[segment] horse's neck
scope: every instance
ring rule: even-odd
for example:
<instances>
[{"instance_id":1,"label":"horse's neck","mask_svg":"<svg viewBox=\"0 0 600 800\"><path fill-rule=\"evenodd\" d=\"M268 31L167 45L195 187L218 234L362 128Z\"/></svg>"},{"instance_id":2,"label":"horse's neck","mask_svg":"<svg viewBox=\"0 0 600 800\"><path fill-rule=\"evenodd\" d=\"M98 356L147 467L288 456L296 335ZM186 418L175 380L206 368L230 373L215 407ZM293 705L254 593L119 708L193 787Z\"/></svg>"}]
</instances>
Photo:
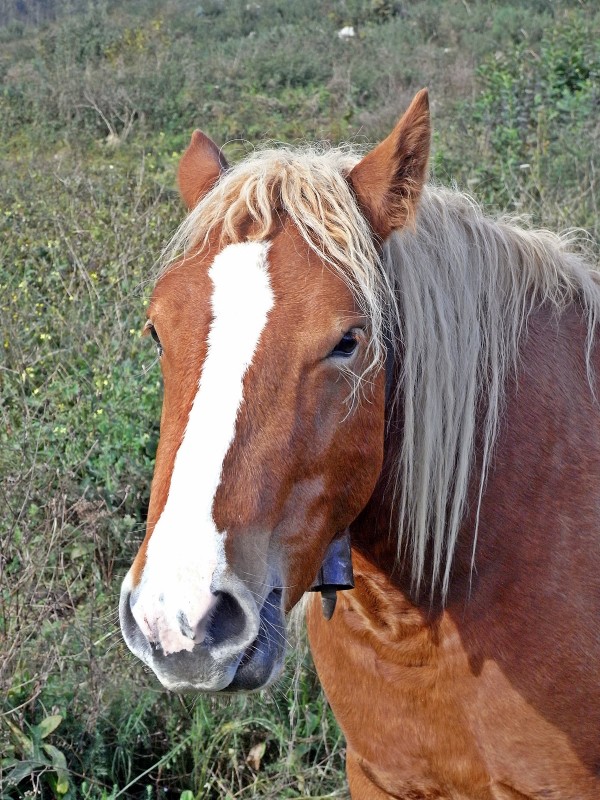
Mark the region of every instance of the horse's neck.
<instances>
[{"instance_id":1,"label":"horse's neck","mask_svg":"<svg viewBox=\"0 0 600 800\"><path fill-rule=\"evenodd\" d=\"M475 596L482 581L487 581L486 592L507 582L527 581L527 575L521 572L532 559L540 563L549 560L548 531L555 525L557 513L570 525L595 529L600 521L592 518L595 512L591 507L587 518L590 476L600 477L600 413L589 387L586 362L586 324L580 309L572 308L558 319L551 310L541 309L532 315L521 347L518 374L509 378L498 437L480 508L475 556L473 552L477 516L479 476L477 447L474 456L467 508L454 554L449 599L462 605ZM374 573L379 573L410 603L417 603L410 581L410 565L402 555L398 555L395 534L398 521L390 486L393 482L393 467L402 442L401 408L399 417L389 428L384 469L370 502L351 528L353 542ZM430 607L429 587L426 577L419 605L422 609ZM592 366L600 376L600 354L596 344ZM568 535L575 537L575 526Z\"/></svg>"},{"instance_id":2,"label":"horse's neck","mask_svg":"<svg viewBox=\"0 0 600 800\"><path fill-rule=\"evenodd\" d=\"M398 435L388 436L383 470L377 485L367 506L351 527L351 539L355 553L354 562L355 573L359 576L357 586L359 596L363 595L368 605L368 598L379 593L389 596L390 590L395 596L394 603L400 602L406 609L417 605L417 598L412 586L410 564L406 556L398 552L397 534L398 526L398 514L391 488L394 478L394 462L401 443Z\"/></svg>"}]
</instances>

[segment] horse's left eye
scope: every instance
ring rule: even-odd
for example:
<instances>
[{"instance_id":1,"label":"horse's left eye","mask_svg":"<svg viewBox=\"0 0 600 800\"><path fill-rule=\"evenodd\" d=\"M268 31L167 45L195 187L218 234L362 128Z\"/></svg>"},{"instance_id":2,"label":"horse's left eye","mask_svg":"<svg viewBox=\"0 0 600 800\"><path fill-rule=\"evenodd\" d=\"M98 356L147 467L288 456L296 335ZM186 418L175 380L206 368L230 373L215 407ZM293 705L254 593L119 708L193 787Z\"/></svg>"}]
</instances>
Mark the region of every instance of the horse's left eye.
<instances>
[{"instance_id":1,"label":"horse's left eye","mask_svg":"<svg viewBox=\"0 0 600 800\"><path fill-rule=\"evenodd\" d=\"M150 323L148 327L150 334L156 345L159 357L162 356L163 350L159 337L154 326Z\"/></svg>"},{"instance_id":2,"label":"horse's left eye","mask_svg":"<svg viewBox=\"0 0 600 800\"><path fill-rule=\"evenodd\" d=\"M346 333L330 353L331 356L338 356L347 357L353 354L357 347L358 341L354 332L350 331Z\"/></svg>"}]
</instances>

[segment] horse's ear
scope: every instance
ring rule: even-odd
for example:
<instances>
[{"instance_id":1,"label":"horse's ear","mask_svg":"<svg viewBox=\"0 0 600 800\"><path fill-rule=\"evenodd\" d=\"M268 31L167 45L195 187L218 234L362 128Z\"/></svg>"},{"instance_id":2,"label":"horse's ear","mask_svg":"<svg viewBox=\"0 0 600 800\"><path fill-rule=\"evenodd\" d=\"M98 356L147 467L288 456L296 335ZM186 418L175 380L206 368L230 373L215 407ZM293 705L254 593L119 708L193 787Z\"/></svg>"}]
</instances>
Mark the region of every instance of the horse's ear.
<instances>
[{"instance_id":1,"label":"horse's ear","mask_svg":"<svg viewBox=\"0 0 600 800\"><path fill-rule=\"evenodd\" d=\"M413 221L420 194L425 181L430 144L430 123L428 93L424 88L416 95L408 109L399 121L390 135L362 159L349 173L349 181L353 188L362 211L368 219L375 234L383 241L389 236L392 231L405 226Z\"/></svg>"},{"instance_id":2,"label":"horse's ear","mask_svg":"<svg viewBox=\"0 0 600 800\"><path fill-rule=\"evenodd\" d=\"M228 165L219 147L207 136L201 130L195 130L192 135L191 142L181 158L178 169L178 184L181 196L188 209L192 209L199 201L214 185L223 171L227 169Z\"/></svg>"}]
</instances>

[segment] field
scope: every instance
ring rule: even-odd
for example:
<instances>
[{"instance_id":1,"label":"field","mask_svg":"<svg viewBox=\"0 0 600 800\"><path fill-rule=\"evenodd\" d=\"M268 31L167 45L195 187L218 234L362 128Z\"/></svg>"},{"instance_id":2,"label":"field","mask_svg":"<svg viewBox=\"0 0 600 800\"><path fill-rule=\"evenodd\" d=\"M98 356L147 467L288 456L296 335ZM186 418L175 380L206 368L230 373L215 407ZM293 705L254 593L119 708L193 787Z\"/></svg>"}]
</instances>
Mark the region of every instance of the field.
<instances>
[{"instance_id":1,"label":"field","mask_svg":"<svg viewBox=\"0 0 600 800\"><path fill-rule=\"evenodd\" d=\"M533 224L559 230L577 227L597 254L600 238L600 7L595 0L404 0L259 0L136 0L127 3L54 0L0 0L0 613L0 797L111 800L118 798L346 798L343 739L322 694L300 631L295 639L286 676L268 693L229 700L168 696L124 647L116 614L119 586L142 537L160 418L161 380L152 345L140 335L157 260L184 213L174 185L177 162L195 126L204 128L234 161L265 141L375 142L386 135L417 89L430 87L434 133L431 169L434 180L468 189L491 213L523 215ZM351 39L337 36L345 25L355 28Z\"/></svg>"}]
</instances>

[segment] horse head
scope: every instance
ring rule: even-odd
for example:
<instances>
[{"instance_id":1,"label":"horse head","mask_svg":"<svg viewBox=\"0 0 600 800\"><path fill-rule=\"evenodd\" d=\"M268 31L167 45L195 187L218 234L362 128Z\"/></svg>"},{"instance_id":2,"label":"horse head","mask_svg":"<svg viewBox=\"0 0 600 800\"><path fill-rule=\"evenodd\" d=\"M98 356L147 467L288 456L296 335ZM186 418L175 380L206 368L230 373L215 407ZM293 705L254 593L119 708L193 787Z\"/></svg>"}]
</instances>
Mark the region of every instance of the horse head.
<instances>
[{"instance_id":1,"label":"horse head","mask_svg":"<svg viewBox=\"0 0 600 800\"><path fill-rule=\"evenodd\" d=\"M160 275L149 306L146 327L159 348L164 387L161 427L145 538L122 585L120 607L121 628L129 648L151 668L166 687L178 690L233 691L263 688L281 672L285 647L285 616L314 581L330 543L351 525L368 503L382 470L385 431L386 339L389 324L383 304L385 277L378 264L381 245L391 231L411 224L425 177L430 133L426 91L420 92L388 138L358 162L347 154L335 165L325 153L311 158L285 150L260 153L230 170L216 144L197 130L179 166L179 189L190 211L179 238L179 254Z\"/></svg>"}]
</instances>

